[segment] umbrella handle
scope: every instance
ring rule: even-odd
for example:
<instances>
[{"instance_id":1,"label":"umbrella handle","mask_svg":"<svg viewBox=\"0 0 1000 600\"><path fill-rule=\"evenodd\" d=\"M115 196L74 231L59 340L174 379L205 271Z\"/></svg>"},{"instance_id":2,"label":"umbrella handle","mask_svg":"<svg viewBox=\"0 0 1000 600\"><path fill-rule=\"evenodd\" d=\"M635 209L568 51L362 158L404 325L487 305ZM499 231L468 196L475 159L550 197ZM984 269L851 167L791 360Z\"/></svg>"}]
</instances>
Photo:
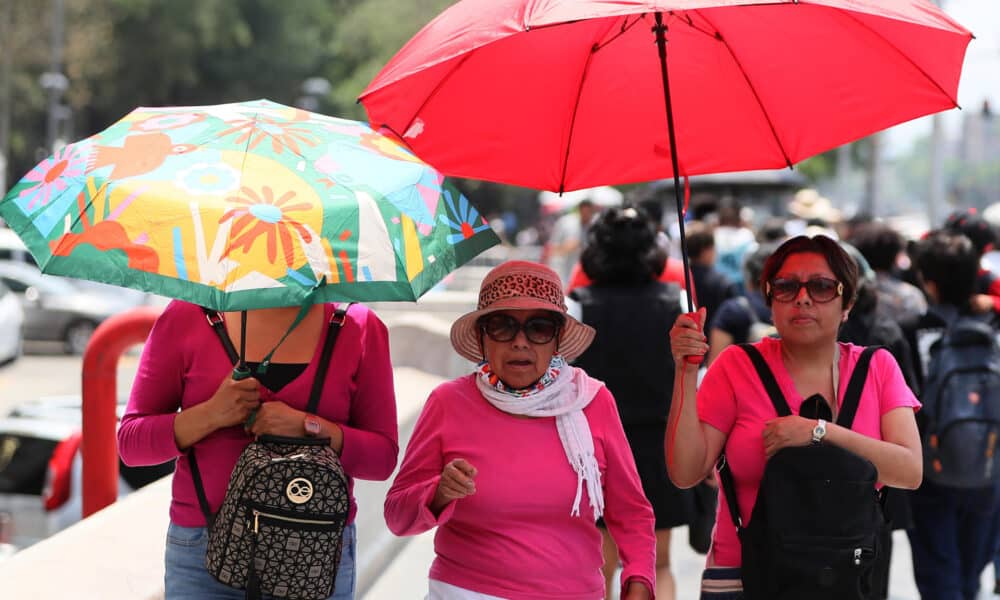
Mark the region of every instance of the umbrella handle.
<instances>
[{"instance_id":1,"label":"umbrella handle","mask_svg":"<svg viewBox=\"0 0 1000 600\"><path fill-rule=\"evenodd\" d=\"M702 363L704 356L702 355L687 355L685 358L685 363L699 365ZM700 326L704 326L701 322L701 316L700 312L696 311L687 314Z\"/></svg>"},{"instance_id":2,"label":"umbrella handle","mask_svg":"<svg viewBox=\"0 0 1000 600\"><path fill-rule=\"evenodd\" d=\"M240 381L251 377L252 373L250 369L244 364L243 366L237 366L233 369L232 378L233 380Z\"/></svg>"}]
</instances>

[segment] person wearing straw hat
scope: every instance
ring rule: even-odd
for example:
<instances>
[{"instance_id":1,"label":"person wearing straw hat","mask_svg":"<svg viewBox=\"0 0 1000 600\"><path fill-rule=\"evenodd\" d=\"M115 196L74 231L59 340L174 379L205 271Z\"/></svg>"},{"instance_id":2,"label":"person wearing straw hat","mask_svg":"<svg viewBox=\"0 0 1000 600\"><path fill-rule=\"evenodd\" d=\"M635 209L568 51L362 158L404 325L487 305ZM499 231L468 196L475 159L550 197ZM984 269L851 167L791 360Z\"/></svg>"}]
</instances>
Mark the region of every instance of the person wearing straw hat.
<instances>
[{"instance_id":1,"label":"person wearing straw hat","mask_svg":"<svg viewBox=\"0 0 1000 600\"><path fill-rule=\"evenodd\" d=\"M655 588L654 515L644 494L612 395L602 383L569 364L590 345L596 332L567 313L561 281L552 269L536 263L511 260L493 269L482 281L477 309L459 318L451 328L451 343L458 354L476 364L473 373L438 386L431 394L417 422L400 469L385 499L385 519L395 535L415 535L436 527L435 558L430 570L430 600L519 598L523 599L604 599L605 589L602 565L602 535L594 522L601 516L619 546L623 565L621 598L630 600L651 599Z\"/></svg>"}]
</instances>

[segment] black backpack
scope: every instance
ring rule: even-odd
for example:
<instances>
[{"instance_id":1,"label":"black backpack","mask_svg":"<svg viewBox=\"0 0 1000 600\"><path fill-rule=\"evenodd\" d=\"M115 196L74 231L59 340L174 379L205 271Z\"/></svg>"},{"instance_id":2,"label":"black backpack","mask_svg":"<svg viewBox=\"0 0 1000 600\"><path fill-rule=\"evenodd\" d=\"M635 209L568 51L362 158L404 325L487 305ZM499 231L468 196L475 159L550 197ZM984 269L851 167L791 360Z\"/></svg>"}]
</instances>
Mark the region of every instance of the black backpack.
<instances>
[{"instance_id":1,"label":"black backpack","mask_svg":"<svg viewBox=\"0 0 1000 600\"><path fill-rule=\"evenodd\" d=\"M888 526L882 508L882 499L876 490L877 470L871 462L845 449L825 444L814 444L810 446L783 448L767 461L749 524L745 528L740 519L732 473L723 453L718 464L720 482L741 543L742 555L741 575L746 600L869 600L877 597L872 585L873 567ZM850 429L853 422L872 356L879 347L868 347L863 352L850 379L837 424ZM749 345L739 345L751 359L779 417L792 414L769 367L757 349Z\"/></svg>"},{"instance_id":2,"label":"black backpack","mask_svg":"<svg viewBox=\"0 0 1000 600\"><path fill-rule=\"evenodd\" d=\"M332 595L341 556L343 532L348 515L350 497L347 478L337 454L330 446L330 438L290 437L262 435L247 446L234 467L223 502L217 515L211 513L192 447L188 454L198 500L210 529L205 568L219 581L234 588L246 590L247 600L258 599L263 595L298 600L322 600ZM331 319L306 411L315 415L335 342L346 317L346 309L338 308ZM220 317L206 310L210 321L235 365L239 358Z\"/></svg>"},{"instance_id":3,"label":"black backpack","mask_svg":"<svg viewBox=\"0 0 1000 600\"><path fill-rule=\"evenodd\" d=\"M941 338L931 345L926 382L921 398L922 443L924 460L924 477L940 485L966 489L990 487L998 480L1000 461L994 460L1000 429L1000 349L993 326L973 317L964 316L953 319Z\"/></svg>"}]
</instances>

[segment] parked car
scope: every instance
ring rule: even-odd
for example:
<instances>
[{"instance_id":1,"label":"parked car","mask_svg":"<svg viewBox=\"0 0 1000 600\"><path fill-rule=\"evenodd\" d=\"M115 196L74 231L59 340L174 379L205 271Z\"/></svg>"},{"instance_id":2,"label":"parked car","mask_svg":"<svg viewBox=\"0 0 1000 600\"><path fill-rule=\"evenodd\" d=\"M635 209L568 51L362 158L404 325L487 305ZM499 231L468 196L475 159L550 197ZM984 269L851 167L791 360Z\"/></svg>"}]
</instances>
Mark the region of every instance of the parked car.
<instances>
[{"instance_id":1,"label":"parked car","mask_svg":"<svg viewBox=\"0 0 1000 600\"><path fill-rule=\"evenodd\" d=\"M81 479L82 459L80 451L81 431L81 401L79 396L56 396L42 398L21 404L0 420L0 547L5 543L21 549L43 539L80 520L82 511ZM148 467L130 467L119 463L119 497L171 473L174 467L174 460L160 465ZM119 417L125 407L124 398L118 405Z\"/></svg>"},{"instance_id":2,"label":"parked car","mask_svg":"<svg viewBox=\"0 0 1000 600\"><path fill-rule=\"evenodd\" d=\"M40 341L62 341L66 353L82 354L96 327L105 319L135 305L130 299L81 289L64 278L43 274L38 268L22 262L0 261L0 280L19 299L24 312L23 336L25 340Z\"/></svg>"},{"instance_id":3,"label":"parked car","mask_svg":"<svg viewBox=\"0 0 1000 600\"><path fill-rule=\"evenodd\" d=\"M17 359L22 354L23 338L23 332L25 317L20 300L7 286L0 282L0 365L7 364Z\"/></svg>"}]
</instances>

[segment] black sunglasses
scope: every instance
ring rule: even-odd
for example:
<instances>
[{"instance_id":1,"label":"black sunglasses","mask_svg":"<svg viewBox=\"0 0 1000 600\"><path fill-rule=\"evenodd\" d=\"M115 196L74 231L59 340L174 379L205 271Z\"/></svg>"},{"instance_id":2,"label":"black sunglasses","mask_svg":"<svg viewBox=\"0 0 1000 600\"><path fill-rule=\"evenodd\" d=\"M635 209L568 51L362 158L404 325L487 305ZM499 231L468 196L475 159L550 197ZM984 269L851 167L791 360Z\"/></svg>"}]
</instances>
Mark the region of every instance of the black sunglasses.
<instances>
[{"instance_id":1,"label":"black sunglasses","mask_svg":"<svg viewBox=\"0 0 1000 600\"><path fill-rule=\"evenodd\" d=\"M523 330L528 341L534 344L545 344L553 340L558 334L562 324L555 319L544 317L531 317L522 323L510 315L500 314L492 314L480 320L479 325L482 332L496 342L508 342L513 340L517 335L519 331Z\"/></svg>"},{"instance_id":2,"label":"black sunglasses","mask_svg":"<svg viewBox=\"0 0 1000 600\"><path fill-rule=\"evenodd\" d=\"M835 279L824 277L817 277L804 281L788 278L775 278L767 284L767 293L772 300L784 303L795 301L804 286L813 302L822 303L828 302L843 294L843 284Z\"/></svg>"}]
</instances>

